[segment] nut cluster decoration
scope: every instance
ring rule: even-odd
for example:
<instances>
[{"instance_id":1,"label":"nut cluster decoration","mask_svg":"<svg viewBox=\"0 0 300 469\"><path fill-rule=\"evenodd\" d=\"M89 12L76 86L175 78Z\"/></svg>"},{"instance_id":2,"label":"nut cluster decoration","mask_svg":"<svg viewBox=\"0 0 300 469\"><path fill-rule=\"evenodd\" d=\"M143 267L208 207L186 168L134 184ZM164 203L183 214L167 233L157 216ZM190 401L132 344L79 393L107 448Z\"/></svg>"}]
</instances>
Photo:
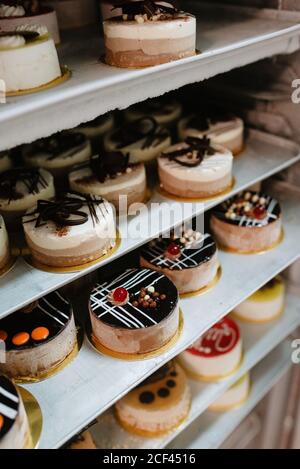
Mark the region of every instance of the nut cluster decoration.
<instances>
[{"instance_id":1,"label":"nut cluster decoration","mask_svg":"<svg viewBox=\"0 0 300 469\"><path fill-rule=\"evenodd\" d=\"M228 208L224 216L228 219L234 220L242 216L246 216L249 218L260 220L264 219L267 215L267 207L266 205L267 201L265 197L254 194L250 192L246 192L235 199Z\"/></svg>"},{"instance_id":2,"label":"nut cluster decoration","mask_svg":"<svg viewBox=\"0 0 300 469\"><path fill-rule=\"evenodd\" d=\"M156 291L154 286L150 286L146 288L141 288L137 296L133 296L131 297L126 289L122 287L117 288L108 294L108 301L115 306L124 306L130 301L134 307L141 307L147 309L153 309L157 308L160 302L167 300L167 295L163 293Z\"/></svg>"}]
</instances>

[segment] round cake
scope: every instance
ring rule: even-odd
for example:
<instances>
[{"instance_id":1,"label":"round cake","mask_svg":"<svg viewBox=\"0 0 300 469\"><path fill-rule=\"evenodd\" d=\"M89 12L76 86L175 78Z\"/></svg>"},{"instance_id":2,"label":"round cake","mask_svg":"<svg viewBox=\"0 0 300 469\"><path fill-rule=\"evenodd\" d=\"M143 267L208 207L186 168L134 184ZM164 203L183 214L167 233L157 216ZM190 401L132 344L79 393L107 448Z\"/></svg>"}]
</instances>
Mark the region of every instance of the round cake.
<instances>
[{"instance_id":1,"label":"round cake","mask_svg":"<svg viewBox=\"0 0 300 469\"><path fill-rule=\"evenodd\" d=\"M195 292L207 286L213 281L217 274L219 264L217 256L217 247L212 237L208 234L203 235L190 229L182 233L181 237L177 237L167 238L161 237L148 243L142 250L140 256L140 263L142 267L150 268L163 273L175 284L180 294Z\"/></svg>"},{"instance_id":2,"label":"round cake","mask_svg":"<svg viewBox=\"0 0 300 469\"><path fill-rule=\"evenodd\" d=\"M0 176L0 212L3 216L8 227L17 227L21 222L21 218L27 210L35 206L39 199L49 199L55 196L55 192L52 174L42 169L34 168L16 168L3 172Z\"/></svg>"},{"instance_id":3,"label":"round cake","mask_svg":"<svg viewBox=\"0 0 300 469\"><path fill-rule=\"evenodd\" d=\"M0 152L0 173L1 173L9 169L11 169L12 165L12 161L11 159L8 151L4 152Z\"/></svg>"},{"instance_id":4,"label":"round cake","mask_svg":"<svg viewBox=\"0 0 300 469\"><path fill-rule=\"evenodd\" d=\"M81 132L86 135L86 137L90 139L96 143L100 144L100 140L103 135L112 130L114 125L114 118L112 113L108 113L103 115L102 115L91 121L82 124L74 130Z\"/></svg>"},{"instance_id":5,"label":"round cake","mask_svg":"<svg viewBox=\"0 0 300 469\"><path fill-rule=\"evenodd\" d=\"M265 322L276 319L284 311L285 295L285 286L282 278L278 276L270 281L234 309L234 313L238 318L247 322Z\"/></svg>"},{"instance_id":6,"label":"round cake","mask_svg":"<svg viewBox=\"0 0 300 469\"><path fill-rule=\"evenodd\" d=\"M153 99L142 102L128 108L125 112L125 119L129 122L139 119L146 116L149 116L155 119L158 124L167 127L171 127L177 122L181 115L182 111L182 107L180 103L174 99L167 97L162 96L158 98Z\"/></svg>"},{"instance_id":7,"label":"round cake","mask_svg":"<svg viewBox=\"0 0 300 469\"><path fill-rule=\"evenodd\" d=\"M179 325L179 316L178 293L174 284L165 276L157 272L146 269L130 269L106 282L96 286L92 292L89 305L93 340L94 344L102 346L112 351L124 354L143 354L157 350L168 343L177 333Z\"/></svg>"},{"instance_id":8,"label":"round cake","mask_svg":"<svg viewBox=\"0 0 300 469\"><path fill-rule=\"evenodd\" d=\"M189 348L179 355L180 362L186 371L193 377L206 381L216 381L225 378L234 372L240 364L242 359L242 342L238 325L231 319L227 317L217 323L203 335Z\"/></svg>"},{"instance_id":9,"label":"round cake","mask_svg":"<svg viewBox=\"0 0 300 469\"><path fill-rule=\"evenodd\" d=\"M8 236L5 224L3 217L0 214L0 273L4 270L9 263L10 259L10 255L9 242Z\"/></svg>"},{"instance_id":10,"label":"round cake","mask_svg":"<svg viewBox=\"0 0 300 469\"><path fill-rule=\"evenodd\" d=\"M206 117L199 115L194 115L183 118L178 125L178 134L180 139L184 140L188 137L202 138L205 136L209 138L212 143L221 145L231 151L235 156L242 151L244 146L244 125L242 119L228 114L228 115L220 113L219 115L211 115L210 117Z\"/></svg>"},{"instance_id":11,"label":"round cake","mask_svg":"<svg viewBox=\"0 0 300 469\"><path fill-rule=\"evenodd\" d=\"M106 57L106 63L114 66L127 68L152 66L195 55L196 51L196 18L189 14L176 10L173 5L164 2L162 3L150 0L129 2L121 6L122 10L122 15L109 18L103 22Z\"/></svg>"},{"instance_id":12,"label":"round cake","mask_svg":"<svg viewBox=\"0 0 300 469\"><path fill-rule=\"evenodd\" d=\"M158 168L160 181L164 190L173 195L188 198L203 198L218 195L231 187L232 183L232 173L233 157L231 152L223 147L211 144L209 139L205 138L201 139L189 137L183 142L170 147L163 152L158 159Z\"/></svg>"},{"instance_id":13,"label":"round cake","mask_svg":"<svg viewBox=\"0 0 300 469\"><path fill-rule=\"evenodd\" d=\"M251 191L244 191L223 203L214 210L211 217L211 228L218 243L225 249L243 253L253 253L263 251L271 248L279 242L282 235L282 221L281 208L278 202L270 196L264 194Z\"/></svg>"},{"instance_id":14,"label":"round cake","mask_svg":"<svg viewBox=\"0 0 300 469\"><path fill-rule=\"evenodd\" d=\"M69 183L71 190L81 193L102 196L106 198L109 202L113 204L118 212L127 212L129 206L134 203L145 201L146 193L146 174L144 164L140 163L136 164L129 164L129 157L120 152L106 152L94 157L86 164L74 169L69 176Z\"/></svg>"},{"instance_id":15,"label":"round cake","mask_svg":"<svg viewBox=\"0 0 300 469\"><path fill-rule=\"evenodd\" d=\"M190 409L191 401L191 394L184 371L179 365L171 361L165 365L152 375L136 388L115 404L116 417L123 428L136 434L143 436L155 437L167 433L176 428L187 418Z\"/></svg>"},{"instance_id":16,"label":"round cake","mask_svg":"<svg viewBox=\"0 0 300 469\"><path fill-rule=\"evenodd\" d=\"M46 378L58 368L65 360L77 351L77 333L71 305L59 291L55 291L1 320L0 321L0 336L5 343L6 349L6 363L0 363L0 372L4 373L11 378L24 381L32 381Z\"/></svg>"},{"instance_id":17,"label":"round cake","mask_svg":"<svg viewBox=\"0 0 300 469\"><path fill-rule=\"evenodd\" d=\"M104 144L105 150L110 152L115 151L120 151L125 155L129 155L129 162L133 164L135 163L144 162L155 159L160 153L170 146L171 143L171 139L169 131L163 127L159 126L155 120L151 117L144 117L125 125L120 128L107 134L104 139Z\"/></svg>"},{"instance_id":18,"label":"round cake","mask_svg":"<svg viewBox=\"0 0 300 469\"><path fill-rule=\"evenodd\" d=\"M36 207L23 217L23 224L26 240L34 260L47 266L64 267L80 266L100 258L114 247L116 242L116 231L113 207L106 200L96 196L88 196L71 193L51 201L39 200Z\"/></svg>"},{"instance_id":19,"label":"round cake","mask_svg":"<svg viewBox=\"0 0 300 469\"><path fill-rule=\"evenodd\" d=\"M243 376L233 385L220 397L212 404L207 408L210 410L216 412L224 412L235 409L239 407L244 404L248 397L250 390L250 377L248 372L247 374Z\"/></svg>"},{"instance_id":20,"label":"round cake","mask_svg":"<svg viewBox=\"0 0 300 469\"><path fill-rule=\"evenodd\" d=\"M32 440L28 420L20 394L13 382L3 375L0 375L0 449L32 449Z\"/></svg>"},{"instance_id":21,"label":"round cake","mask_svg":"<svg viewBox=\"0 0 300 469\"><path fill-rule=\"evenodd\" d=\"M50 38L46 27L38 25L27 25L20 27L15 31L9 32L0 32L0 77L5 82L6 92L11 93L22 91L33 91L43 85L49 84L61 76L61 70L56 49L53 39Z\"/></svg>"}]
</instances>

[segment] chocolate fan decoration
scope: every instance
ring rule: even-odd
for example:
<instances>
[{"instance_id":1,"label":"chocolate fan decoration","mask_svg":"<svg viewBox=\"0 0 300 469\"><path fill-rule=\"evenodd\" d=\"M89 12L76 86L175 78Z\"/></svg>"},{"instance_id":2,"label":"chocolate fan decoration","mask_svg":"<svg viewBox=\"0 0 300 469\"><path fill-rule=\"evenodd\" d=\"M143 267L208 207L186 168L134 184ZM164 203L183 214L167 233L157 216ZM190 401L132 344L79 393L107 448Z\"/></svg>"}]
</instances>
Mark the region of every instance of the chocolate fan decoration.
<instances>
[{"instance_id":1,"label":"chocolate fan decoration","mask_svg":"<svg viewBox=\"0 0 300 469\"><path fill-rule=\"evenodd\" d=\"M206 155L213 155L215 152L214 148L210 144L210 140L206 137L200 138L192 137L188 137L185 141L186 146L181 149L166 153L162 153L162 156L167 158L172 161L174 161L183 166L188 167L195 167L200 165ZM184 161L180 159L182 157L187 157L189 160Z\"/></svg>"},{"instance_id":2,"label":"chocolate fan decoration","mask_svg":"<svg viewBox=\"0 0 300 469\"><path fill-rule=\"evenodd\" d=\"M17 187L18 183L23 183L27 189L29 194L34 194L39 192L39 186L45 188L48 186L47 182L43 177L40 172L37 168L16 168L5 171L0 175L0 197L5 199L12 200L16 200L22 198L22 194L18 192L18 188Z\"/></svg>"},{"instance_id":3,"label":"chocolate fan decoration","mask_svg":"<svg viewBox=\"0 0 300 469\"><path fill-rule=\"evenodd\" d=\"M164 140L169 134L168 130L164 128L159 126L154 118L150 116L146 116L138 119L125 125L118 130L113 134L113 141L119 142L117 148L119 149L132 144L146 137L145 141L142 146L142 149L146 149L152 145L156 146Z\"/></svg>"},{"instance_id":4,"label":"chocolate fan decoration","mask_svg":"<svg viewBox=\"0 0 300 469\"><path fill-rule=\"evenodd\" d=\"M172 5L168 6L163 4L161 4L152 0L143 0L141 1L117 1L113 2L114 6L114 9L118 8L122 8L122 13L128 15L128 19L133 20L136 15L147 15L148 18L152 18L154 16L162 14L168 16L172 16L179 11Z\"/></svg>"}]
</instances>

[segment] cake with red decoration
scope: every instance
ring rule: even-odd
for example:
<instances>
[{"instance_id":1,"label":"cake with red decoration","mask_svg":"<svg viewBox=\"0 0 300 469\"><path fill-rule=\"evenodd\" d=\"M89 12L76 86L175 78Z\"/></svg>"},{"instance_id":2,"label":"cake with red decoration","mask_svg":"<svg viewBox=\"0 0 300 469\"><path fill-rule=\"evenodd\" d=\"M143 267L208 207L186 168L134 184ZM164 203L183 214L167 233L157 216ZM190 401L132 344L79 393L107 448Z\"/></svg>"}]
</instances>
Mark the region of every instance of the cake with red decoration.
<instances>
[{"instance_id":1,"label":"cake with red decoration","mask_svg":"<svg viewBox=\"0 0 300 469\"><path fill-rule=\"evenodd\" d=\"M131 269L105 282L97 285L92 292L89 305L92 331L92 339L96 347L104 347L114 352L135 355L156 351L168 343L177 334L179 325L179 314L178 293L174 284L163 274L147 269Z\"/></svg>"},{"instance_id":2,"label":"cake with red decoration","mask_svg":"<svg viewBox=\"0 0 300 469\"><path fill-rule=\"evenodd\" d=\"M227 317L217 323L204 334L189 348L179 355L180 362L186 371L193 377L207 381L213 381L222 379L233 373L241 363L242 357L242 341L239 328L235 321Z\"/></svg>"},{"instance_id":3,"label":"cake with red decoration","mask_svg":"<svg viewBox=\"0 0 300 469\"><path fill-rule=\"evenodd\" d=\"M32 439L27 416L22 399L18 390L14 383L5 376L0 374L0 450L9 449L32 449Z\"/></svg>"},{"instance_id":4,"label":"cake with red decoration","mask_svg":"<svg viewBox=\"0 0 300 469\"><path fill-rule=\"evenodd\" d=\"M190 409L191 401L191 394L184 371L179 365L171 361L165 365L152 375L136 388L130 392L118 402L115 407L117 419L123 428L133 433L143 436L154 437L165 434L178 427L187 417Z\"/></svg>"},{"instance_id":5,"label":"cake with red decoration","mask_svg":"<svg viewBox=\"0 0 300 469\"><path fill-rule=\"evenodd\" d=\"M160 183L164 190L173 195L188 198L202 198L214 196L219 194L230 188L232 184L232 174L233 156L231 152L223 147L213 144L206 137L202 138L188 137L185 141L172 146L165 150L158 159L158 167Z\"/></svg>"},{"instance_id":6,"label":"cake with red decoration","mask_svg":"<svg viewBox=\"0 0 300 469\"><path fill-rule=\"evenodd\" d=\"M161 97L144 101L128 108L125 112L125 117L126 121L131 122L146 116L149 116L155 119L158 124L168 128L174 126L177 122L181 115L182 111L182 107L180 103L174 99L169 97L161 96Z\"/></svg>"},{"instance_id":7,"label":"cake with red decoration","mask_svg":"<svg viewBox=\"0 0 300 469\"><path fill-rule=\"evenodd\" d=\"M280 241L282 234L282 222L281 207L277 200L268 195L251 191L245 191L224 202L213 211L211 219L211 228L217 241L223 248L237 252L246 253L253 253L266 250L272 248Z\"/></svg>"},{"instance_id":8,"label":"cake with red decoration","mask_svg":"<svg viewBox=\"0 0 300 469\"><path fill-rule=\"evenodd\" d=\"M171 3L148 0L129 2L121 2L122 15L109 18L103 22L104 34L106 63L113 66L129 68L147 67L193 56L196 52L196 17L178 10Z\"/></svg>"},{"instance_id":9,"label":"cake with red decoration","mask_svg":"<svg viewBox=\"0 0 300 469\"><path fill-rule=\"evenodd\" d=\"M73 357L77 351L77 333L73 315L73 311L70 303L60 292L56 291L47 295L5 318L0 320L0 338L5 342L6 354L6 363L0 363L0 371L15 380L32 381L43 379L59 369L66 359Z\"/></svg>"},{"instance_id":10,"label":"cake with red decoration","mask_svg":"<svg viewBox=\"0 0 300 469\"><path fill-rule=\"evenodd\" d=\"M235 409L239 407L244 404L247 399L249 395L250 389L250 376L248 372L247 374L243 376L236 382L221 396L212 404L207 408L211 411L216 412L224 412Z\"/></svg>"},{"instance_id":11,"label":"cake with red decoration","mask_svg":"<svg viewBox=\"0 0 300 469\"><path fill-rule=\"evenodd\" d=\"M3 217L0 214L0 273L4 270L9 263L11 257L10 252L8 235Z\"/></svg>"},{"instance_id":12,"label":"cake with red decoration","mask_svg":"<svg viewBox=\"0 0 300 469\"><path fill-rule=\"evenodd\" d=\"M209 234L202 234L191 229L187 229L177 234L174 232L170 239L162 237L149 242L142 250L140 256L140 262L141 266L155 270L164 274L175 284L180 294L195 292L209 285L216 277L219 265L218 261L216 244L213 239Z\"/></svg>"}]
</instances>

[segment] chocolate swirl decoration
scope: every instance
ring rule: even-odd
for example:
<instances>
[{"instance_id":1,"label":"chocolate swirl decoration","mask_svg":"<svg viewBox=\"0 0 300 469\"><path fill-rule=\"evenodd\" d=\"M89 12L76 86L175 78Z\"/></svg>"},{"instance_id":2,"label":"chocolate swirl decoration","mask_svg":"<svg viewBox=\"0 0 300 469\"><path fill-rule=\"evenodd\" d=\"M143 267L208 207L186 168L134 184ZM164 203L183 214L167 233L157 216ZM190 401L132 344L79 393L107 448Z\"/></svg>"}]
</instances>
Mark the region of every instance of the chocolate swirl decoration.
<instances>
[{"instance_id":1,"label":"chocolate swirl decoration","mask_svg":"<svg viewBox=\"0 0 300 469\"><path fill-rule=\"evenodd\" d=\"M179 12L172 4L168 6L152 0L144 0L140 1L113 1L114 9L121 8L123 14L128 15L128 20L133 20L136 15L147 15L148 19L158 15L162 15L166 17L173 16Z\"/></svg>"},{"instance_id":2,"label":"chocolate swirl decoration","mask_svg":"<svg viewBox=\"0 0 300 469\"><path fill-rule=\"evenodd\" d=\"M117 143L116 149L121 149L134 143L141 140L145 139L145 140L141 148L145 149L150 147L159 145L163 140L169 136L169 131L166 129L158 125L158 124L154 118L150 116L145 116L138 119L123 126L112 134L112 140Z\"/></svg>"},{"instance_id":3,"label":"chocolate swirl decoration","mask_svg":"<svg viewBox=\"0 0 300 469\"><path fill-rule=\"evenodd\" d=\"M41 153L48 155L47 159L48 161L53 160L63 154L66 157L71 157L83 148L84 148L87 142L87 138L84 134L79 132L74 132L64 131L51 136L51 137L40 139L33 143L28 145L24 150L29 158L34 157Z\"/></svg>"},{"instance_id":4,"label":"chocolate swirl decoration","mask_svg":"<svg viewBox=\"0 0 300 469\"><path fill-rule=\"evenodd\" d=\"M36 194L40 192L40 188L46 188L48 185L47 181L44 178L38 168L16 168L5 171L0 175L0 198L10 201L15 200L21 199L25 194L19 192L17 187L19 183L23 183L27 190L28 194Z\"/></svg>"},{"instance_id":5,"label":"chocolate swirl decoration","mask_svg":"<svg viewBox=\"0 0 300 469\"><path fill-rule=\"evenodd\" d=\"M189 137L183 142L186 144L183 148L162 154L161 156L167 158L171 161L174 161L182 166L189 167L196 167L200 165L206 155L210 155L210 156L215 154L215 149L210 145L210 141L207 137L199 138L193 137ZM181 160L182 157L188 158L185 160Z\"/></svg>"}]
</instances>

